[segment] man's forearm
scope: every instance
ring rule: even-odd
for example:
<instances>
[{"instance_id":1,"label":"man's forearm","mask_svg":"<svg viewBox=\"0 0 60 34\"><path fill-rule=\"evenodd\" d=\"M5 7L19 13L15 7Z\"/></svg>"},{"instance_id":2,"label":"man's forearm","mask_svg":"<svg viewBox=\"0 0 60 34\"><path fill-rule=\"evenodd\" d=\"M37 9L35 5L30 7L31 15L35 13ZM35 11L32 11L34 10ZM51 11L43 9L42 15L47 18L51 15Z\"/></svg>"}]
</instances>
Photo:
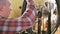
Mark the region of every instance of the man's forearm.
<instances>
[{"instance_id":1,"label":"man's forearm","mask_svg":"<svg viewBox=\"0 0 60 34\"><path fill-rule=\"evenodd\" d=\"M2 33L5 32L9 34L10 32L15 33L21 31L23 31L29 28L33 25L36 18L36 13L37 11L33 0L28 0L27 2L27 6L26 10L22 16L16 19L10 19L6 18L5 20L5 18L1 18L0 21L0 31L2 31Z\"/></svg>"}]
</instances>

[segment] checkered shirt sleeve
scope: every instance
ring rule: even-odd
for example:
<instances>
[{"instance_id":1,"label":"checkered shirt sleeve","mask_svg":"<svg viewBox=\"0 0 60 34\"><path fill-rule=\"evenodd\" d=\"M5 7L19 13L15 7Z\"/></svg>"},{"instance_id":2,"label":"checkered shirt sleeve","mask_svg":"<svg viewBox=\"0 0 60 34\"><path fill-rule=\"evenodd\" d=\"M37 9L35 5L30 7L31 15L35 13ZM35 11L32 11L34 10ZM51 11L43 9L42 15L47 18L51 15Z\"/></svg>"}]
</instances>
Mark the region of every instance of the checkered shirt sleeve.
<instances>
[{"instance_id":1,"label":"checkered shirt sleeve","mask_svg":"<svg viewBox=\"0 0 60 34\"><path fill-rule=\"evenodd\" d=\"M29 28L34 24L36 17L37 11L33 0L25 0L27 1L27 5L26 9L24 13L21 17L14 19L10 19L3 17L0 16L0 34L15 34L21 31L23 31Z\"/></svg>"}]
</instances>

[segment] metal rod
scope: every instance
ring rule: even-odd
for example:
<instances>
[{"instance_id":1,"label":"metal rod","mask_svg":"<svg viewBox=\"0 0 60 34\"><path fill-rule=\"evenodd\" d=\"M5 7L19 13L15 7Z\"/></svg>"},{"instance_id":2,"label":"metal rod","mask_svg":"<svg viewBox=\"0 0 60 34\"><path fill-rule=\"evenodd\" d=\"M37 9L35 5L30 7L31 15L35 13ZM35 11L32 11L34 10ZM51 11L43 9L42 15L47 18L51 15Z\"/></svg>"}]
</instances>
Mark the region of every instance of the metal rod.
<instances>
[{"instance_id":1,"label":"metal rod","mask_svg":"<svg viewBox=\"0 0 60 34\"><path fill-rule=\"evenodd\" d=\"M60 0L56 0L58 12L58 17L57 26L56 26L57 28L60 24L60 18L59 20L60 16Z\"/></svg>"},{"instance_id":2,"label":"metal rod","mask_svg":"<svg viewBox=\"0 0 60 34\"><path fill-rule=\"evenodd\" d=\"M42 13L40 8L40 4L39 6L39 10L38 15L38 34L41 34L41 19Z\"/></svg>"},{"instance_id":3,"label":"metal rod","mask_svg":"<svg viewBox=\"0 0 60 34\"><path fill-rule=\"evenodd\" d=\"M41 12L39 10L38 15L38 34L41 34L41 18L40 20L41 16Z\"/></svg>"},{"instance_id":4,"label":"metal rod","mask_svg":"<svg viewBox=\"0 0 60 34\"><path fill-rule=\"evenodd\" d=\"M47 30L47 34L51 34L51 13L50 4L48 5L49 11L48 19Z\"/></svg>"},{"instance_id":5,"label":"metal rod","mask_svg":"<svg viewBox=\"0 0 60 34\"><path fill-rule=\"evenodd\" d=\"M47 32L47 34L51 34L51 13L49 13L48 20Z\"/></svg>"},{"instance_id":6,"label":"metal rod","mask_svg":"<svg viewBox=\"0 0 60 34\"><path fill-rule=\"evenodd\" d=\"M26 0L23 1L22 10L22 15L26 9L27 4Z\"/></svg>"}]
</instances>

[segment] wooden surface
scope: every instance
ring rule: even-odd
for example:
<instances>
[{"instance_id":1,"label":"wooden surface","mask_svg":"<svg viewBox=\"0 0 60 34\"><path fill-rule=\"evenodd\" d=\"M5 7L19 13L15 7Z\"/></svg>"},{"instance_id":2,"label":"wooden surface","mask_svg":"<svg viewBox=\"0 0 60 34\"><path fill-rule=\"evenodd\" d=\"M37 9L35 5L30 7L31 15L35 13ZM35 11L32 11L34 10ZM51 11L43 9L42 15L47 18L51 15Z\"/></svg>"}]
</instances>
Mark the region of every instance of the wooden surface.
<instances>
[{"instance_id":1,"label":"wooden surface","mask_svg":"<svg viewBox=\"0 0 60 34\"><path fill-rule=\"evenodd\" d=\"M60 34L60 27L58 27L57 32L56 30L55 34Z\"/></svg>"}]
</instances>

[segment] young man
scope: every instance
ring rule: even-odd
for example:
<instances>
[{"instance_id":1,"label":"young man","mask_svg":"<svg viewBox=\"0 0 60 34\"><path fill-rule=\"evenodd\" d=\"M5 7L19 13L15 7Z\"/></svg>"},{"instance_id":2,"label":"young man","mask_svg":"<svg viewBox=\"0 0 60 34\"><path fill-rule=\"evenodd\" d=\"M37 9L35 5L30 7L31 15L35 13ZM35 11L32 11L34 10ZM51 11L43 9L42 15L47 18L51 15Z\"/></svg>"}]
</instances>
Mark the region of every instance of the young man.
<instances>
[{"instance_id":1,"label":"young man","mask_svg":"<svg viewBox=\"0 0 60 34\"><path fill-rule=\"evenodd\" d=\"M24 13L21 17L15 19L11 19L5 18L5 16L2 17L2 13L0 16L0 34L15 34L19 32L19 31L23 31L31 27L34 23L36 18L37 10L36 8L33 0L26 0L27 2L27 7ZM8 14L7 11L6 13ZM0 2L2 2L1 0ZM7 5L7 7L8 7L8 6ZM0 13L1 13L1 12L0 11Z\"/></svg>"}]
</instances>

